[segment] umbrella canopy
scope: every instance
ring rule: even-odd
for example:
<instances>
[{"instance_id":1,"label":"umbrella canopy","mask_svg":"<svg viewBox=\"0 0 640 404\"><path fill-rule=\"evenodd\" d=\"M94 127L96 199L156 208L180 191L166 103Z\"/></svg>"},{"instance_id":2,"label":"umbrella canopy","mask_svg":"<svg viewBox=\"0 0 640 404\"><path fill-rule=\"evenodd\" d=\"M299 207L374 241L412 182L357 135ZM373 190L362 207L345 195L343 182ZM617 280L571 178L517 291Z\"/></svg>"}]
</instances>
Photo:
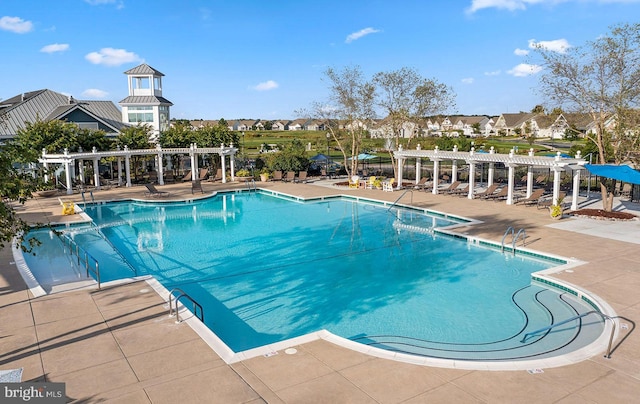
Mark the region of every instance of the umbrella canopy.
<instances>
[{"instance_id":1,"label":"umbrella canopy","mask_svg":"<svg viewBox=\"0 0 640 404\"><path fill-rule=\"evenodd\" d=\"M321 153L318 154L310 158L310 160L315 161L322 161L329 160L329 157Z\"/></svg>"},{"instance_id":2,"label":"umbrella canopy","mask_svg":"<svg viewBox=\"0 0 640 404\"><path fill-rule=\"evenodd\" d=\"M368 160L372 159L377 158L377 156L368 154L369 153L360 153L357 157L358 160ZM349 160L351 160L354 158L350 157Z\"/></svg>"},{"instance_id":3,"label":"umbrella canopy","mask_svg":"<svg viewBox=\"0 0 640 404\"><path fill-rule=\"evenodd\" d=\"M597 176L615 179L624 182L635 184L640 184L640 172L626 165L604 165L584 164L588 171Z\"/></svg>"}]
</instances>

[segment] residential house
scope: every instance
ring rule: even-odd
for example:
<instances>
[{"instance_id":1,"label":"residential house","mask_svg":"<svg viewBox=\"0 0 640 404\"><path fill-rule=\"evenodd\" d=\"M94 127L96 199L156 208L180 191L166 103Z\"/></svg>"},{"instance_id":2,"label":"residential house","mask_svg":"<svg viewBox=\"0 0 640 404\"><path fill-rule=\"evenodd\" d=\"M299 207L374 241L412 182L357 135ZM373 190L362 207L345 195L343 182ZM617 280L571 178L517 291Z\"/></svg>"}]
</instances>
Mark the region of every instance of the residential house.
<instances>
[{"instance_id":1,"label":"residential house","mask_svg":"<svg viewBox=\"0 0 640 404\"><path fill-rule=\"evenodd\" d=\"M33 123L40 119L44 121L60 120L77 124L80 128L102 130L109 136L115 136L128 125L121 121L121 112L113 102L108 101L77 100L73 97L65 95L48 89L43 89L24 93L0 101L0 113L3 117L4 122L0 126L0 140L13 138L20 130L25 128L27 123Z\"/></svg>"},{"instance_id":2,"label":"residential house","mask_svg":"<svg viewBox=\"0 0 640 404\"><path fill-rule=\"evenodd\" d=\"M538 114L530 113L502 113L497 119L494 125L494 131L498 134L509 136L524 133L536 133L537 129L532 127L532 118Z\"/></svg>"},{"instance_id":3,"label":"residential house","mask_svg":"<svg viewBox=\"0 0 640 404\"><path fill-rule=\"evenodd\" d=\"M290 121L288 120L276 120L272 122L272 130L278 131L282 131L286 130L287 126Z\"/></svg>"},{"instance_id":4,"label":"residential house","mask_svg":"<svg viewBox=\"0 0 640 404\"><path fill-rule=\"evenodd\" d=\"M292 131L296 131L303 130L303 126L306 122L308 120L303 118L301 119L296 119L288 122L286 126L285 125L285 130Z\"/></svg>"}]
</instances>

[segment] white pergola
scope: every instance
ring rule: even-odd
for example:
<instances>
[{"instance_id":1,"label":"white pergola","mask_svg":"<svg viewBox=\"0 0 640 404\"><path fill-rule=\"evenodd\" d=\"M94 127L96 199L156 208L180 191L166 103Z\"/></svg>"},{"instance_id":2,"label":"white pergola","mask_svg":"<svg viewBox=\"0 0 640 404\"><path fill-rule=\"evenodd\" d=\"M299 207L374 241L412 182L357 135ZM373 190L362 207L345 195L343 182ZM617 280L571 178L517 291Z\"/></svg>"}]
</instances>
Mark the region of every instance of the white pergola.
<instances>
[{"instance_id":1,"label":"white pergola","mask_svg":"<svg viewBox=\"0 0 640 404\"><path fill-rule=\"evenodd\" d=\"M141 155L154 155L158 174L158 181L159 185L164 185L164 166L163 159L165 155L180 154L189 154L191 161L192 181L196 179L198 171L197 156L203 154L218 154L221 158L221 172L226 173L226 161L228 156L231 174L231 180L235 181L235 154L239 150L232 145L228 146L212 147L199 148L196 144L191 144L189 148L162 148L158 145L155 149L129 149L126 145L123 150L102 151L98 152L94 146L92 152L85 152L69 153L66 148L62 154L48 154L43 150L39 162L43 164L44 168L48 169L50 164L62 164L64 168L67 187L67 194L73 194L72 179L76 160L81 161L89 160L93 162L94 183L97 189L101 189L99 174L99 161L103 158L114 157L118 158L118 185L122 185L122 171L124 165L126 186L131 188L130 160L132 156ZM80 170L80 179L84 183L84 172ZM226 176L222 174L222 182L226 183ZM49 180L48 175L45 175L45 181Z\"/></svg>"},{"instance_id":2,"label":"white pergola","mask_svg":"<svg viewBox=\"0 0 640 404\"><path fill-rule=\"evenodd\" d=\"M530 149L527 155L519 155L512 149L509 154L497 154L493 148L488 152L479 153L473 148L468 152L459 152L456 147L451 151L444 151L437 148L433 150L421 150L419 144L416 150L405 150L401 148L393 153L397 161L397 185L401 186L403 179L403 167L406 159L416 159L416 173L421 173L421 160L426 158L433 162L433 185L432 194L438 194L438 188L439 166L441 161L446 160L452 161L452 182L457 181L457 161L465 161L469 168L469 188L468 199L474 199L475 177L475 165L479 163L488 163L488 187L494 182L494 163L503 163L508 169L508 189L506 204L511 206L514 202L514 177L515 167L524 166L528 168L527 175L526 196L529 197L532 193L534 181L532 169L541 167L549 169L553 172L553 204L557 203L560 191L560 174L565 171L573 173L573 188L571 210L577 210L580 179L580 174L587 162L580 157L580 152L573 158L563 158L559 151L556 156L550 157L534 156L534 150ZM416 183L421 179L416 175Z\"/></svg>"}]
</instances>

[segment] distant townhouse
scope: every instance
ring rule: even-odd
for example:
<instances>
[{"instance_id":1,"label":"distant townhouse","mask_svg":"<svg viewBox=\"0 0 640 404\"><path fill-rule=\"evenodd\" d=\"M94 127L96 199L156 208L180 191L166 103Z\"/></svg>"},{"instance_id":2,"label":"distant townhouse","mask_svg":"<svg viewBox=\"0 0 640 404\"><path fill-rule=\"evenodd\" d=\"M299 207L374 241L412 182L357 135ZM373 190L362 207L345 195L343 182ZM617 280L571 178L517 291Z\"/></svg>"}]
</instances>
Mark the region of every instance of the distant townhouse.
<instances>
[{"instance_id":1,"label":"distant townhouse","mask_svg":"<svg viewBox=\"0 0 640 404\"><path fill-rule=\"evenodd\" d=\"M282 131L286 130L287 126L290 121L288 120L276 120L272 122L272 130L278 131Z\"/></svg>"}]
</instances>

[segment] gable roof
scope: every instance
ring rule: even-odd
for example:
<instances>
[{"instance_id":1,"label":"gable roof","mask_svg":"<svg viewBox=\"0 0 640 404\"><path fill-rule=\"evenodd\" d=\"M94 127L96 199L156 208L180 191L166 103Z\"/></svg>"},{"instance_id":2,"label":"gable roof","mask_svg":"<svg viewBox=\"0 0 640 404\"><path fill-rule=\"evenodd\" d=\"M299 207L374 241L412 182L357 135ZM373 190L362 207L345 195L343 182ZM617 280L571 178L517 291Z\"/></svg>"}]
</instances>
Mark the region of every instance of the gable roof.
<instances>
[{"instance_id":1,"label":"gable roof","mask_svg":"<svg viewBox=\"0 0 640 404\"><path fill-rule=\"evenodd\" d=\"M157 70L147 64L144 63L137 66L124 72L124 74L131 75L142 74L147 75L164 76L164 74Z\"/></svg>"},{"instance_id":2,"label":"gable roof","mask_svg":"<svg viewBox=\"0 0 640 404\"><path fill-rule=\"evenodd\" d=\"M5 115L7 120L0 126L0 136L5 137L14 136L18 131L26 126L26 122L34 123L39 119L44 120L58 119L62 120L72 112L80 110L111 129L114 133L119 131L127 125L121 121L121 111L110 101L95 101L75 100L71 97L48 89L44 89L21 94L0 102L0 114Z\"/></svg>"}]
</instances>

